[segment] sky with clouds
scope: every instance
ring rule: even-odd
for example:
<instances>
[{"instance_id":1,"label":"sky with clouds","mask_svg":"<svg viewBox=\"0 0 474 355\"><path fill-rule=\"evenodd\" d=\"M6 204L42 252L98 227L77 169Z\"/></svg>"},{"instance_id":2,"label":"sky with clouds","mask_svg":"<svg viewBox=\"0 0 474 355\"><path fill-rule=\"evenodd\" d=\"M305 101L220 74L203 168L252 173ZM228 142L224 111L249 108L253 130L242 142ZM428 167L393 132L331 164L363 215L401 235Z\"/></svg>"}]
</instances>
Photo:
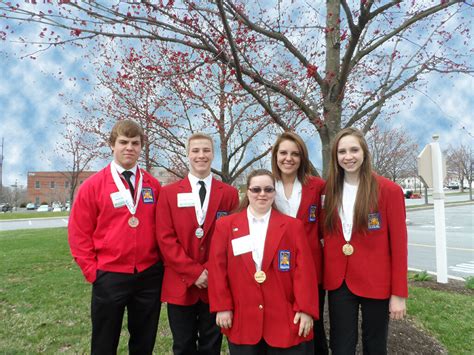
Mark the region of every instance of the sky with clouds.
<instances>
[{"instance_id":1,"label":"sky with clouds","mask_svg":"<svg viewBox=\"0 0 474 355\"><path fill-rule=\"evenodd\" d=\"M83 59L81 50L73 47L55 48L36 54L34 60L29 57L20 58L31 50L20 44L8 40L0 42L0 66L1 70L0 91L0 141L4 137L3 186L9 186L17 182L25 187L28 171L63 170L66 166L66 161L59 157L54 147L62 140L58 119L74 109L60 96L66 93L69 97L86 98L92 91L92 86L70 78L89 77L92 83L94 76ZM435 133L439 134L442 149L461 143L474 146L474 121L472 115L474 111L474 84L471 76L459 74L448 78L439 74L432 74L429 78L427 90L429 97L420 92L411 96L411 104L403 108L387 125L405 128L416 140L421 150L423 146L431 141L431 136ZM320 147L314 138L309 145L310 151L317 152L312 159L316 166L320 166ZM99 168L103 162L97 162L93 168Z\"/></svg>"}]
</instances>

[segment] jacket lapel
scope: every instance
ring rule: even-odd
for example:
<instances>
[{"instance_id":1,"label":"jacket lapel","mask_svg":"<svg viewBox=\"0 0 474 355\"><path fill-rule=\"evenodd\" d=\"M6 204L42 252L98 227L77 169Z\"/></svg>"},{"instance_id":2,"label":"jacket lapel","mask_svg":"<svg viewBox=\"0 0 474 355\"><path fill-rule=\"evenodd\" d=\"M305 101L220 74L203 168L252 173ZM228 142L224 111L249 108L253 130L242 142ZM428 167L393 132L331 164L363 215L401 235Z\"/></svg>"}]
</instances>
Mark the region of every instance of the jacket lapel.
<instances>
[{"instance_id":1,"label":"jacket lapel","mask_svg":"<svg viewBox=\"0 0 474 355\"><path fill-rule=\"evenodd\" d=\"M281 217L280 213L273 209L271 213L268 227L265 242L264 252L262 264L262 270L264 271L268 270L274 255L283 236L285 230L284 228L285 222Z\"/></svg>"},{"instance_id":2,"label":"jacket lapel","mask_svg":"<svg viewBox=\"0 0 474 355\"><path fill-rule=\"evenodd\" d=\"M192 193L192 189L188 177L186 177L180 181L177 188L178 188L177 194L184 193ZM184 213L188 216L185 221L191 223L193 220L195 225L197 229L197 224L198 226L194 205L193 207L177 208L183 210L183 214ZM178 197L176 195L176 207L178 202Z\"/></svg>"},{"instance_id":3,"label":"jacket lapel","mask_svg":"<svg viewBox=\"0 0 474 355\"><path fill-rule=\"evenodd\" d=\"M223 196L222 184L217 180L213 178L212 181L208 207L206 214L204 225L205 234L204 237L206 237L209 231L215 220L221 200Z\"/></svg>"},{"instance_id":4,"label":"jacket lapel","mask_svg":"<svg viewBox=\"0 0 474 355\"><path fill-rule=\"evenodd\" d=\"M314 190L314 186L310 186L309 184L306 184L302 185L302 193L301 200L298 211L296 217L297 218L305 222L309 219L309 209L308 209L311 203L311 199L313 198L314 194L315 193L311 190Z\"/></svg>"},{"instance_id":5,"label":"jacket lapel","mask_svg":"<svg viewBox=\"0 0 474 355\"><path fill-rule=\"evenodd\" d=\"M231 226L232 228L232 239L236 239L240 237L248 236L250 233L249 228L249 224L247 216L247 210L245 209L238 213ZM253 278L256 271L255 263L252 257L252 252L248 252L236 257L241 257L244 264L247 270L252 277Z\"/></svg>"}]
</instances>

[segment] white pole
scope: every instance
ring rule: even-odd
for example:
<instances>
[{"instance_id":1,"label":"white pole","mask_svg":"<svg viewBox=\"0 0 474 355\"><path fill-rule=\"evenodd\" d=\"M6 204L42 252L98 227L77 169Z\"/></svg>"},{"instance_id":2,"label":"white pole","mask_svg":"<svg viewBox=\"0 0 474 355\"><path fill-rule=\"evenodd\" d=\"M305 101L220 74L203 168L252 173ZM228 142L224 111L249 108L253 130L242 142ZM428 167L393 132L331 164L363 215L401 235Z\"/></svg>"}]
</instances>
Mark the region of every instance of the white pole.
<instances>
[{"instance_id":1,"label":"white pole","mask_svg":"<svg viewBox=\"0 0 474 355\"><path fill-rule=\"evenodd\" d=\"M445 216L445 211L443 185L443 180L442 155L438 140L440 135L432 135L433 141L431 144L433 177L433 189L434 211L435 231L436 249L437 283L448 283L447 272L447 262L446 239Z\"/></svg>"}]
</instances>

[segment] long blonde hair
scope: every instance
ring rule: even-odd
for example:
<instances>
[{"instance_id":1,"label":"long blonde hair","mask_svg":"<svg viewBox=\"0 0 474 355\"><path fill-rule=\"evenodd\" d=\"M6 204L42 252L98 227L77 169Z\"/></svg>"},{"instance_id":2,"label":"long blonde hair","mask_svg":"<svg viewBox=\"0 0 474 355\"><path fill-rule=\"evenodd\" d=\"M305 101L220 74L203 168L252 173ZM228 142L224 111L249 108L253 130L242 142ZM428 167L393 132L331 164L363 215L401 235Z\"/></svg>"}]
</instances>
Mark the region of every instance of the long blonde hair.
<instances>
[{"instance_id":1,"label":"long blonde hair","mask_svg":"<svg viewBox=\"0 0 474 355\"><path fill-rule=\"evenodd\" d=\"M378 185L372 170L370 153L366 142L364 136L360 130L353 128L345 128L335 136L331 150L331 155L328 178L326 183L325 202L325 206L326 214L324 223L325 227L328 231L334 231L336 226L336 218L338 214L338 210L342 203L342 198L344 178L344 170L338 163L337 151L339 142L343 137L351 135L358 139L364 155L364 159L359 171L359 184L354 208L353 231L358 232L366 231L368 227L368 216L371 211L376 211L378 207Z\"/></svg>"}]
</instances>

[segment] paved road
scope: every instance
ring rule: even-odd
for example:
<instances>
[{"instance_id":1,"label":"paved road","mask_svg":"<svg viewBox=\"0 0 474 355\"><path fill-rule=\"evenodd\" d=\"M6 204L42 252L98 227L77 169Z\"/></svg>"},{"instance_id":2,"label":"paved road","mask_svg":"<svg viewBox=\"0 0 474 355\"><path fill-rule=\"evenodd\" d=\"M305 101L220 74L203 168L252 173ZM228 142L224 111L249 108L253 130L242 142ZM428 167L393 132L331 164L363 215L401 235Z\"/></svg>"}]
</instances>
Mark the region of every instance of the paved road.
<instances>
[{"instance_id":1,"label":"paved road","mask_svg":"<svg viewBox=\"0 0 474 355\"><path fill-rule=\"evenodd\" d=\"M469 201L469 195L468 193L460 194L456 192L454 192L447 190L449 191L445 191L445 202L456 202ZM406 206L414 206L423 205L425 202L425 198L423 197L419 199L407 199L405 200ZM429 204L433 204L433 199L430 191L428 194L428 202Z\"/></svg>"},{"instance_id":2,"label":"paved road","mask_svg":"<svg viewBox=\"0 0 474 355\"><path fill-rule=\"evenodd\" d=\"M67 227L68 219L67 215L62 217L40 218L28 219L6 220L0 220L0 231L4 231L22 229L50 228L63 227Z\"/></svg>"},{"instance_id":3,"label":"paved road","mask_svg":"<svg viewBox=\"0 0 474 355\"><path fill-rule=\"evenodd\" d=\"M445 212L447 249L448 275L465 278L469 276L474 276L474 204L445 208ZM434 213L433 209L417 210L419 211L408 210L407 216L408 222L408 234L409 248L408 265L411 268L436 272L436 255L435 244Z\"/></svg>"}]
</instances>

